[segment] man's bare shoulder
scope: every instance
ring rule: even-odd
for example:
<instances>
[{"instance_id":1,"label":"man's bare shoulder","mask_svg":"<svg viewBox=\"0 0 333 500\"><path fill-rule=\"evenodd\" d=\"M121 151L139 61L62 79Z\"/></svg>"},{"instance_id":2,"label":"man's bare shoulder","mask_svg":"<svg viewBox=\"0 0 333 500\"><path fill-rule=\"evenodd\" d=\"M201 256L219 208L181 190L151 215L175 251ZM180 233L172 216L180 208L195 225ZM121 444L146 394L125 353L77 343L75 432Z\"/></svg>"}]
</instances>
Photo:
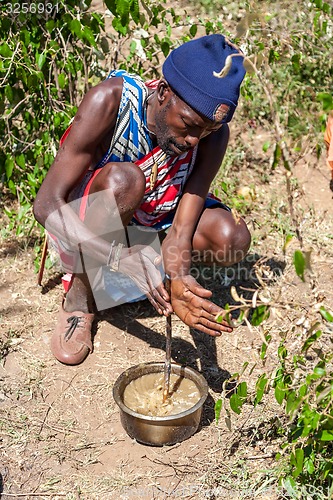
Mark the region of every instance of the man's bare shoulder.
<instances>
[{"instance_id":1,"label":"man's bare shoulder","mask_svg":"<svg viewBox=\"0 0 333 500\"><path fill-rule=\"evenodd\" d=\"M123 79L116 77L104 81L91 88L85 95L78 109L73 122L72 132L78 128L81 136L85 131L85 126L90 130L89 135L94 136L94 131L99 138L110 133L116 122L123 85Z\"/></svg>"},{"instance_id":2,"label":"man's bare shoulder","mask_svg":"<svg viewBox=\"0 0 333 500\"><path fill-rule=\"evenodd\" d=\"M85 96L82 102L83 106L93 106L95 110L101 109L108 110L115 107L118 108L121 96L123 84L123 79L120 77L116 77L109 79L105 80L90 89Z\"/></svg>"}]
</instances>

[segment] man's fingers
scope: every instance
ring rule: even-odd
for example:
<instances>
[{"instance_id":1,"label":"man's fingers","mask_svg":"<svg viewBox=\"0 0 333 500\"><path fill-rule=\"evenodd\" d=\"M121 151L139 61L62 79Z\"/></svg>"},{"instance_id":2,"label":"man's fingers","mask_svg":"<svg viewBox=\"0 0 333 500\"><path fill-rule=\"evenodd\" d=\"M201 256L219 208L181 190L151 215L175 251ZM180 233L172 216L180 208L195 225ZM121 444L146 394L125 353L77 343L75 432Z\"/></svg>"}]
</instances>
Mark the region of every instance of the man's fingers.
<instances>
[{"instance_id":1,"label":"man's fingers","mask_svg":"<svg viewBox=\"0 0 333 500\"><path fill-rule=\"evenodd\" d=\"M162 257L159 255L154 259L153 263L155 266L159 266L160 265L162 261Z\"/></svg>"},{"instance_id":2,"label":"man's fingers","mask_svg":"<svg viewBox=\"0 0 333 500\"><path fill-rule=\"evenodd\" d=\"M202 325L197 325L192 327L207 334L211 336L215 336L216 337L221 336L222 332L220 331L213 330L206 327Z\"/></svg>"},{"instance_id":3,"label":"man's fingers","mask_svg":"<svg viewBox=\"0 0 333 500\"><path fill-rule=\"evenodd\" d=\"M188 276L184 282L184 283L190 292L199 297L205 298L207 299L211 297L212 293L211 291L206 289L197 282L193 276Z\"/></svg>"},{"instance_id":4,"label":"man's fingers","mask_svg":"<svg viewBox=\"0 0 333 500\"><path fill-rule=\"evenodd\" d=\"M233 330L233 328L229 325L227 323L223 324L217 323L208 319L204 318L200 318L200 324L212 330L223 331L231 333Z\"/></svg>"},{"instance_id":5,"label":"man's fingers","mask_svg":"<svg viewBox=\"0 0 333 500\"><path fill-rule=\"evenodd\" d=\"M156 266L160 265L162 261L162 259L161 255L156 252L153 248L149 247L144 247L141 251L140 249L141 254L145 257L149 259L153 265L154 264Z\"/></svg>"},{"instance_id":6,"label":"man's fingers","mask_svg":"<svg viewBox=\"0 0 333 500\"><path fill-rule=\"evenodd\" d=\"M163 283L160 284L160 285L156 287L157 290L160 294L164 300L165 302L170 303L170 296L167 291Z\"/></svg>"},{"instance_id":7,"label":"man's fingers","mask_svg":"<svg viewBox=\"0 0 333 500\"><path fill-rule=\"evenodd\" d=\"M158 313L162 315L163 313L163 311L161 307L157 302L153 296L150 292L147 292L146 295L148 299Z\"/></svg>"},{"instance_id":8,"label":"man's fingers","mask_svg":"<svg viewBox=\"0 0 333 500\"><path fill-rule=\"evenodd\" d=\"M202 326L211 331L219 331L232 332L233 328L225 319L220 322L216 322L216 310L221 311L221 308L209 301L204 299L194 298L188 306L190 313L189 317L191 318L191 326L201 329L200 326Z\"/></svg>"},{"instance_id":9,"label":"man's fingers","mask_svg":"<svg viewBox=\"0 0 333 500\"><path fill-rule=\"evenodd\" d=\"M154 289L150 291L151 294L154 298L159 304L163 309L163 312L172 312L172 307L170 303L165 300L158 289Z\"/></svg>"},{"instance_id":10,"label":"man's fingers","mask_svg":"<svg viewBox=\"0 0 333 500\"><path fill-rule=\"evenodd\" d=\"M234 329L228 325L224 325L215 323L204 318L200 318L200 320L196 321L192 321L194 322L188 326L192 326L191 327L213 336L221 336L222 332L231 333Z\"/></svg>"}]
</instances>

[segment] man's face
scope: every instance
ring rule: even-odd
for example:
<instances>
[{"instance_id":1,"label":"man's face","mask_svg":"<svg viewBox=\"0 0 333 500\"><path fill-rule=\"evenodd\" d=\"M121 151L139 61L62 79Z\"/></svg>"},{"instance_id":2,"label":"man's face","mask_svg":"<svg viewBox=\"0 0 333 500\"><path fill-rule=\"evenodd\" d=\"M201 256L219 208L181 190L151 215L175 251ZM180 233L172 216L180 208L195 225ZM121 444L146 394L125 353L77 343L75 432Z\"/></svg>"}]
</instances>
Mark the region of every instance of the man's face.
<instances>
[{"instance_id":1,"label":"man's face","mask_svg":"<svg viewBox=\"0 0 333 500\"><path fill-rule=\"evenodd\" d=\"M155 116L155 131L158 144L167 155L178 156L186 152L195 147L202 138L219 129L222 125L213 122L200 115L191 108L169 89L170 94L164 103L160 107Z\"/></svg>"}]
</instances>

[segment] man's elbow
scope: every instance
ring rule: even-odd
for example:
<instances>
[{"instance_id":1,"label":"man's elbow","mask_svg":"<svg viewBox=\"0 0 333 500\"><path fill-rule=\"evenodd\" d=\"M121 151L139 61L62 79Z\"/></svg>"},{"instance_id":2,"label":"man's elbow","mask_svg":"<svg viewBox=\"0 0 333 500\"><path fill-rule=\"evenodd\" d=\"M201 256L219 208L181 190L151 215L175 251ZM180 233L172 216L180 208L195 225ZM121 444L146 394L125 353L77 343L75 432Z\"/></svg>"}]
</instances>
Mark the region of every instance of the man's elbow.
<instances>
[{"instance_id":1,"label":"man's elbow","mask_svg":"<svg viewBox=\"0 0 333 500\"><path fill-rule=\"evenodd\" d=\"M45 223L47 216L44 206L44 205L41 201L37 194L37 196L33 204L33 214L36 220L44 227L45 227Z\"/></svg>"}]
</instances>

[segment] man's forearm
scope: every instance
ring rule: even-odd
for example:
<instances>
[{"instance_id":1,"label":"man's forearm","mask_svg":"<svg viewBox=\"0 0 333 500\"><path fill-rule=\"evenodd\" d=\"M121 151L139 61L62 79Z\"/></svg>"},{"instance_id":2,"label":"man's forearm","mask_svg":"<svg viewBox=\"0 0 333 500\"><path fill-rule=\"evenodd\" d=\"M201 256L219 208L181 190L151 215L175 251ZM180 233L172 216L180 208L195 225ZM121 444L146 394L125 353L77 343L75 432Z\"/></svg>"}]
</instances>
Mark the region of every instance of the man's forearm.
<instances>
[{"instance_id":1,"label":"man's forearm","mask_svg":"<svg viewBox=\"0 0 333 500\"><path fill-rule=\"evenodd\" d=\"M184 237L176 238L171 234L167 236L162 245L163 257L165 271L172 280L190 274L192 255L192 248L191 241L187 238Z\"/></svg>"}]
</instances>

